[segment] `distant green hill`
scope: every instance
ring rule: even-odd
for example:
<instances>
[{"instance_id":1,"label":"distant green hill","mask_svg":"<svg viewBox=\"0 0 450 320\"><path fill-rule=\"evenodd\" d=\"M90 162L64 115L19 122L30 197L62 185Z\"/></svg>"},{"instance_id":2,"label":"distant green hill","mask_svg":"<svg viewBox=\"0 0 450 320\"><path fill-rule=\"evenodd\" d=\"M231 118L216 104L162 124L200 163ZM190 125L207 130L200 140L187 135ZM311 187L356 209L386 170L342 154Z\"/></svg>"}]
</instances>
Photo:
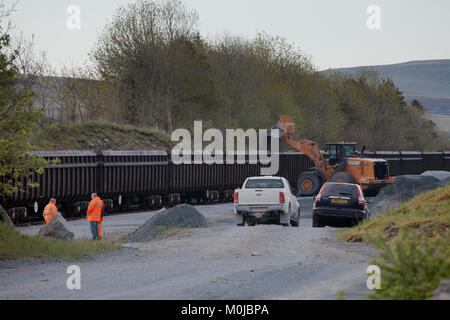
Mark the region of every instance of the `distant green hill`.
<instances>
[{"instance_id":1,"label":"distant green hill","mask_svg":"<svg viewBox=\"0 0 450 320\"><path fill-rule=\"evenodd\" d=\"M444 59L440 60L432 60L414 61L403 63L387 65L371 66L365 66L349 68L344 68L332 69L348 75L353 75L363 68L372 69L378 72L382 78L391 78L398 87L404 92L406 100L409 102L415 99L419 100L431 113L439 114L450 115L450 59Z\"/></svg>"}]
</instances>

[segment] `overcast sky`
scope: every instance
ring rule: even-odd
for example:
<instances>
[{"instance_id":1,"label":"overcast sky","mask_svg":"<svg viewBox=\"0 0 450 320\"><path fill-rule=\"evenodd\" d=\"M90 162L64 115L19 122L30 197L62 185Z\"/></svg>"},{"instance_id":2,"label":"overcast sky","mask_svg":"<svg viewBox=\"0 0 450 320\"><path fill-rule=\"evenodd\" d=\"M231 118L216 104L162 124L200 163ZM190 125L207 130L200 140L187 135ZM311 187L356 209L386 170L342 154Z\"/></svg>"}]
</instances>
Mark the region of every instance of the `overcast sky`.
<instances>
[{"instance_id":1,"label":"overcast sky","mask_svg":"<svg viewBox=\"0 0 450 320\"><path fill-rule=\"evenodd\" d=\"M204 37L213 37L224 32L252 38L257 32L265 31L271 34L285 37L312 58L313 63L321 69L366 65L386 64L418 60L450 58L450 0L309 0L184 0L187 6L199 12L201 32ZM94 45L99 33L118 7L134 1L127 0L20 0L16 11L11 19L15 26L15 32L22 32L28 37L34 34L37 49L46 51L49 60L54 67L59 68L69 61L79 65L88 59L88 53ZM66 23L69 17L66 9L71 5L77 5L81 11L81 28L72 30L67 28ZM380 29L368 29L367 24L368 18L376 27L375 15L367 13L367 8L373 4L380 8Z\"/></svg>"}]
</instances>

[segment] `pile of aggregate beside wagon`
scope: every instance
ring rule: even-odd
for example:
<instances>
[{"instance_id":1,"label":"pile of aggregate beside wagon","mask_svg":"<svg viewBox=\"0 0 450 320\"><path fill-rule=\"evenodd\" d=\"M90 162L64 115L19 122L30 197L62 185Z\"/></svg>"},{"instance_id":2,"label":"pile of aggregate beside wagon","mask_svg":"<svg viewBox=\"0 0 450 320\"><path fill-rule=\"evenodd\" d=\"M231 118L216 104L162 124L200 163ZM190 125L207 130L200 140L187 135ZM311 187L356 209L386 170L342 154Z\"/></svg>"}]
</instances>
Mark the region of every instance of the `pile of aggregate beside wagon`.
<instances>
[{"instance_id":1,"label":"pile of aggregate beside wagon","mask_svg":"<svg viewBox=\"0 0 450 320\"><path fill-rule=\"evenodd\" d=\"M427 171L419 175L405 175L397 176L395 183L388 185L380 190L379 194L373 199L374 203L370 208L372 215L375 215L388 209L396 207L400 203L407 201L421 193L438 188L439 187L444 186L450 183L450 172L446 171Z\"/></svg>"},{"instance_id":2,"label":"pile of aggregate beside wagon","mask_svg":"<svg viewBox=\"0 0 450 320\"><path fill-rule=\"evenodd\" d=\"M192 228L204 228L208 226L207 219L197 210L192 206L186 204L182 204L172 208L161 211L157 213L140 227L128 235L126 242L137 242L155 239L165 236L170 230Z\"/></svg>"}]
</instances>

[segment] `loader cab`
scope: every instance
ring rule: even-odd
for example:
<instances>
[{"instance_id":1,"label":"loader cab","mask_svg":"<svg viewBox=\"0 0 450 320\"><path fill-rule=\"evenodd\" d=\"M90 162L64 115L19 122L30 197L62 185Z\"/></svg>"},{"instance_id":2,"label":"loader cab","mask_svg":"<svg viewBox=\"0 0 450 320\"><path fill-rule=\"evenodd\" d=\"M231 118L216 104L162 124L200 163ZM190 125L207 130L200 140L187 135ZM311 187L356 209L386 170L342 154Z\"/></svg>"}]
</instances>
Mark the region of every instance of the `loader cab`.
<instances>
[{"instance_id":1,"label":"loader cab","mask_svg":"<svg viewBox=\"0 0 450 320\"><path fill-rule=\"evenodd\" d=\"M346 158L353 157L356 149L356 143L354 142L348 142L344 143L330 143L326 145L326 150L328 154L328 158L330 166L340 162L342 158Z\"/></svg>"}]
</instances>

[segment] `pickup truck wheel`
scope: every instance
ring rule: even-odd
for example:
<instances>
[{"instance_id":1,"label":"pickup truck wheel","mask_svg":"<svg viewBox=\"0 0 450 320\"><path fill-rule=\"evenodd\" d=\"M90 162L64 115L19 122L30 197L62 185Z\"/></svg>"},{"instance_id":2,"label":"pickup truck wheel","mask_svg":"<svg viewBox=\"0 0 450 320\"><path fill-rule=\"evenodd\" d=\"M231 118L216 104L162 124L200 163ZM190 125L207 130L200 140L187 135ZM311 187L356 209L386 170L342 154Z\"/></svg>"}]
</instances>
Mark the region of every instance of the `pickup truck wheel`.
<instances>
[{"instance_id":1,"label":"pickup truck wheel","mask_svg":"<svg viewBox=\"0 0 450 320\"><path fill-rule=\"evenodd\" d=\"M246 216L246 221L248 226L255 226L256 224L256 217L248 216L247 218Z\"/></svg>"},{"instance_id":2,"label":"pickup truck wheel","mask_svg":"<svg viewBox=\"0 0 450 320\"><path fill-rule=\"evenodd\" d=\"M300 227L300 210L299 208L297 214L296 219L292 219L291 221L291 225L295 227Z\"/></svg>"}]
</instances>

